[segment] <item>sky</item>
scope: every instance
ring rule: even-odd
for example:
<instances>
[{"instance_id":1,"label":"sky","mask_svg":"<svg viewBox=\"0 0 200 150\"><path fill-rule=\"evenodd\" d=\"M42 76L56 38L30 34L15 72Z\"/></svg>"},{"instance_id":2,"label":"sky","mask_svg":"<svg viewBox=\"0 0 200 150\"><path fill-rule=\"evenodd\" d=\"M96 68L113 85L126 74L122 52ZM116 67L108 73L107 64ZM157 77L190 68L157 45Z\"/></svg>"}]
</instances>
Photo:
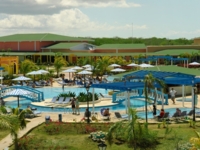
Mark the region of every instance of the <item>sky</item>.
<instances>
[{"instance_id":1,"label":"sky","mask_svg":"<svg viewBox=\"0 0 200 150\"><path fill-rule=\"evenodd\" d=\"M132 37L141 38L148 38L152 37L173 39L180 38L192 39L200 36L200 25L199 12L200 0L130 0L0 0L0 36L24 33L51 33L76 37L115 37L128 38Z\"/></svg>"}]
</instances>

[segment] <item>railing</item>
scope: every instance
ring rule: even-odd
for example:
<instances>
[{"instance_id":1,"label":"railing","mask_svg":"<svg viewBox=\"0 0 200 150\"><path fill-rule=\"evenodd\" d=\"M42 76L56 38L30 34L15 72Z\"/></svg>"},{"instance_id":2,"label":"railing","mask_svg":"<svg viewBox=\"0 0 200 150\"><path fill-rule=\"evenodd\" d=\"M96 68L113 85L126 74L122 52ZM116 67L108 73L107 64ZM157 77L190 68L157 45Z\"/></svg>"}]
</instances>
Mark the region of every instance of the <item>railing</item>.
<instances>
[{"instance_id":1,"label":"railing","mask_svg":"<svg viewBox=\"0 0 200 150\"><path fill-rule=\"evenodd\" d=\"M165 94L160 91L157 90L155 93L155 90L151 89L148 93L148 98L151 100L155 100L155 99L157 100L157 104L160 105L162 104L162 96L163 98L163 104L168 105L168 94ZM127 99L128 96L126 91L121 91L113 93L112 98L112 102L114 103L124 101L126 99ZM145 98L144 91L144 89L140 88L136 89L134 89L130 91L130 98Z\"/></svg>"},{"instance_id":2,"label":"railing","mask_svg":"<svg viewBox=\"0 0 200 150\"><path fill-rule=\"evenodd\" d=\"M28 99L34 102L40 102L44 100L44 96L43 92L40 91L30 87L26 86L9 86L11 87L2 88L4 89L0 90L1 97L4 98L14 96L18 96L16 95L7 95L8 92L10 92L15 89L20 89L25 90L30 92L30 94L24 95L20 95L20 97L23 97Z\"/></svg>"}]
</instances>

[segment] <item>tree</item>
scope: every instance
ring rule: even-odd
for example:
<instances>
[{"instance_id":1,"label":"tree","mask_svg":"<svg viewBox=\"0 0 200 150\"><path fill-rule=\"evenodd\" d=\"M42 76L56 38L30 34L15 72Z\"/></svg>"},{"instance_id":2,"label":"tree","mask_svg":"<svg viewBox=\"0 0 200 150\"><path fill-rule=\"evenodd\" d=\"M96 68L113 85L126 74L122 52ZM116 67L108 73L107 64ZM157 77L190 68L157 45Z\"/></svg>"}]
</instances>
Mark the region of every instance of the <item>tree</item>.
<instances>
[{"instance_id":1,"label":"tree","mask_svg":"<svg viewBox=\"0 0 200 150\"><path fill-rule=\"evenodd\" d=\"M147 74L144 79L144 86L145 102L145 111L146 119L146 123L148 123L147 107L147 103L149 100L148 94L150 89L153 88L155 88L155 84L158 84L161 88L165 88L166 87L163 81L160 80L156 78L154 78L152 74ZM154 105L156 103L155 100L156 102L156 98L154 101Z\"/></svg>"},{"instance_id":2,"label":"tree","mask_svg":"<svg viewBox=\"0 0 200 150\"><path fill-rule=\"evenodd\" d=\"M36 66L35 63L28 59L25 59L25 60L21 62L20 67L20 73L22 73L24 75L31 71L36 70L37 70L38 66L37 68L37 64Z\"/></svg>"},{"instance_id":3,"label":"tree","mask_svg":"<svg viewBox=\"0 0 200 150\"><path fill-rule=\"evenodd\" d=\"M130 117L128 122L126 123L122 122L124 121L117 122L113 125L111 126L109 130L106 138L107 138L109 145L112 145L113 141L121 142L123 141L127 142L129 146L133 147L134 149L135 150L138 148L145 149L155 147L158 142L156 136L157 136L156 133L152 132L150 132L148 128L145 127L146 124L145 123L143 127L137 120L138 119L137 114L137 113L135 109L130 108L128 112Z\"/></svg>"},{"instance_id":4,"label":"tree","mask_svg":"<svg viewBox=\"0 0 200 150\"><path fill-rule=\"evenodd\" d=\"M18 145L18 133L19 129L24 129L26 127L25 114L27 113L31 113L30 110L22 110L21 112L19 108L12 108L11 114L7 114L7 112L5 108L5 107L1 106L3 107L0 107L0 127L2 127L6 129L9 129L10 131L11 136L13 137L13 141L15 149L15 150L19 150Z\"/></svg>"},{"instance_id":5,"label":"tree","mask_svg":"<svg viewBox=\"0 0 200 150\"><path fill-rule=\"evenodd\" d=\"M61 53L56 53L55 56L54 65L57 75L58 78L59 73L62 68L63 67L67 65L68 65L68 63L63 57Z\"/></svg>"}]
</instances>

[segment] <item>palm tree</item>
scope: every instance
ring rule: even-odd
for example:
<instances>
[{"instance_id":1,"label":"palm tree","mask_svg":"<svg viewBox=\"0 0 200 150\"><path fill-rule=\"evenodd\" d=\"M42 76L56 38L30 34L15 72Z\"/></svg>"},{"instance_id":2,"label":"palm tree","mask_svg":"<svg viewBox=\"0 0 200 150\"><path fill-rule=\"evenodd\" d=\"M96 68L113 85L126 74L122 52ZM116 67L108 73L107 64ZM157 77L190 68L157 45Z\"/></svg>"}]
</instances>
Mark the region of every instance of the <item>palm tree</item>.
<instances>
[{"instance_id":1,"label":"palm tree","mask_svg":"<svg viewBox=\"0 0 200 150\"><path fill-rule=\"evenodd\" d=\"M144 86L145 100L145 111L146 119L146 123L148 123L147 107L147 103L149 100L148 93L151 88L155 88L155 86L154 86L156 83L160 85L162 87L160 88L165 88L165 86L164 82L156 78L154 78L152 74L147 74L144 79ZM154 99L154 104L156 103L156 99Z\"/></svg>"},{"instance_id":2,"label":"palm tree","mask_svg":"<svg viewBox=\"0 0 200 150\"><path fill-rule=\"evenodd\" d=\"M35 63L28 59L27 59L23 61L22 61L20 65L20 73L22 73L24 75L31 71L36 70L37 70L37 65L35 65Z\"/></svg>"},{"instance_id":3,"label":"palm tree","mask_svg":"<svg viewBox=\"0 0 200 150\"><path fill-rule=\"evenodd\" d=\"M56 53L54 62L54 66L57 74L57 78L58 76L60 71L62 67L66 66L68 63L63 57L62 54L58 53Z\"/></svg>"},{"instance_id":4,"label":"palm tree","mask_svg":"<svg viewBox=\"0 0 200 150\"><path fill-rule=\"evenodd\" d=\"M13 137L13 141L15 149L16 150L20 149L18 147L18 133L19 129L24 129L26 126L25 115L26 113L30 113L30 110L22 110L21 112L19 108L12 108L11 110L11 114L7 114L7 112L5 108L5 107L2 106L0 109L0 126L4 127L5 129L9 129L10 131L11 136Z\"/></svg>"},{"instance_id":5,"label":"palm tree","mask_svg":"<svg viewBox=\"0 0 200 150\"><path fill-rule=\"evenodd\" d=\"M112 145L113 141L119 140L120 141L125 141L136 150L137 148L146 149L147 147L144 147L148 145L148 147L150 146L155 146L155 145L157 142L156 134L152 133L148 131L148 128L142 126L142 124L137 121L138 117L137 116L137 112L135 109L129 108L129 110L128 112L130 117L131 117L127 123L124 123L124 121L117 122L113 125L111 126L109 130L106 138L107 138L109 145ZM145 143L145 144L142 143L146 142Z\"/></svg>"},{"instance_id":6,"label":"palm tree","mask_svg":"<svg viewBox=\"0 0 200 150\"><path fill-rule=\"evenodd\" d=\"M98 73L101 77L101 79L103 75L107 72L107 68L110 63L110 61L111 57L107 56L103 56L105 57L99 58L95 61L97 62L96 68L98 71Z\"/></svg>"}]
</instances>

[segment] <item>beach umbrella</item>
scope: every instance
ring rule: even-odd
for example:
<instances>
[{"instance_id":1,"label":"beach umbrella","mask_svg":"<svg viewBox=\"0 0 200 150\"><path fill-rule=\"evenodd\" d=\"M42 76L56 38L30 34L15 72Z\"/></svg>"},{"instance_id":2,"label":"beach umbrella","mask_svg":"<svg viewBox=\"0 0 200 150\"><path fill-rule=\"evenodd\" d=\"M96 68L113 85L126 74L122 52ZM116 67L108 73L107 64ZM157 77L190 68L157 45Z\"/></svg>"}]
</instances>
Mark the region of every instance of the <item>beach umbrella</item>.
<instances>
[{"instance_id":1,"label":"beach umbrella","mask_svg":"<svg viewBox=\"0 0 200 150\"><path fill-rule=\"evenodd\" d=\"M116 64L113 64L109 65L109 67L121 67L121 65Z\"/></svg>"},{"instance_id":2,"label":"beach umbrella","mask_svg":"<svg viewBox=\"0 0 200 150\"><path fill-rule=\"evenodd\" d=\"M191 62L193 63L189 63L189 65L193 65L196 66L200 65L200 63L196 62Z\"/></svg>"},{"instance_id":3,"label":"beach umbrella","mask_svg":"<svg viewBox=\"0 0 200 150\"><path fill-rule=\"evenodd\" d=\"M126 66L129 66L134 67L138 66L138 64L132 63Z\"/></svg>"},{"instance_id":4,"label":"beach umbrella","mask_svg":"<svg viewBox=\"0 0 200 150\"><path fill-rule=\"evenodd\" d=\"M18 98L18 108L19 106L19 97L23 95L29 95L32 93L26 90L20 89L15 89L5 94L6 95L13 96L17 96Z\"/></svg>"},{"instance_id":5,"label":"beach umbrella","mask_svg":"<svg viewBox=\"0 0 200 150\"><path fill-rule=\"evenodd\" d=\"M39 75L44 74L42 72L38 71L33 71L26 74L29 75L34 75L34 83L35 81L35 75Z\"/></svg>"},{"instance_id":6,"label":"beach umbrella","mask_svg":"<svg viewBox=\"0 0 200 150\"><path fill-rule=\"evenodd\" d=\"M72 68L62 71L64 73L70 73L77 72L75 69Z\"/></svg>"},{"instance_id":7,"label":"beach umbrella","mask_svg":"<svg viewBox=\"0 0 200 150\"><path fill-rule=\"evenodd\" d=\"M126 70L119 68L114 68L116 69L112 69L111 72L122 72L126 71Z\"/></svg>"},{"instance_id":8,"label":"beach umbrella","mask_svg":"<svg viewBox=\"0 0 200 150\"><path fill-rule=\"evenodd\" d=\"M74 73L77 72L75 69L72 68L62 71L64 73L69 73L69 79L70 77L70 73Z\"/></svg>"},{"instance_id":9,"label":"beach umbrella","mask_svg":"<svg viewBox=\"0 0 200 150\"><path fill-rule=\"evenodd\" d=\"M83 69L84 68L77 66L74 67L70 69L79 70Z\"/></svg>"},{"instance_id":10,"label":"beach umbrella","mask_svg":"<svg viewBox=\"0 0 200 150\"><path fill-rule=\"evenodd\" d=\"M11 80L15 81L25 81L30 80L32 79L24 76L21 76L13 79Z\"/></svg>"},{"instance_id":11,"label":"beach umbrella","mask_svg":"<svg viewBox=\"0 0 200 150\"><path fill-rule=\"evenodd\" d=\"M42 69L41 69L36 72L41 72L41 74L46 74L50 72Z\"/></svg>"},{"instance_id":12,"label":"beach umbrella","mask_svg":"<svg viewBox=\"0 0 200 150\"><path fill-rule=\"evenodd\" d=\"M83 75L92 74L92 72L85 70L78 72L77 74Z\"/></svg>"},{"instance_id":13,"label":"beach umbrella","mask_svg":"<svg viewBox=\"0 0 200 150\"><path fill-rule=\"evenodd\" d=\"M139 67L146 68L155 67L152 65L143 63L139 65Z\"/></svg>"},{"instance_id":14,"label":"beach umbrella","mask_svg":"<svg viewBox=\"0 0 200 150\"><path fill-rule=\"evenodd\" d=\"M86 65L85 65L81 67L87 68L89 68L94 67L89 64Z\"/></svg>"}]
</instances>

